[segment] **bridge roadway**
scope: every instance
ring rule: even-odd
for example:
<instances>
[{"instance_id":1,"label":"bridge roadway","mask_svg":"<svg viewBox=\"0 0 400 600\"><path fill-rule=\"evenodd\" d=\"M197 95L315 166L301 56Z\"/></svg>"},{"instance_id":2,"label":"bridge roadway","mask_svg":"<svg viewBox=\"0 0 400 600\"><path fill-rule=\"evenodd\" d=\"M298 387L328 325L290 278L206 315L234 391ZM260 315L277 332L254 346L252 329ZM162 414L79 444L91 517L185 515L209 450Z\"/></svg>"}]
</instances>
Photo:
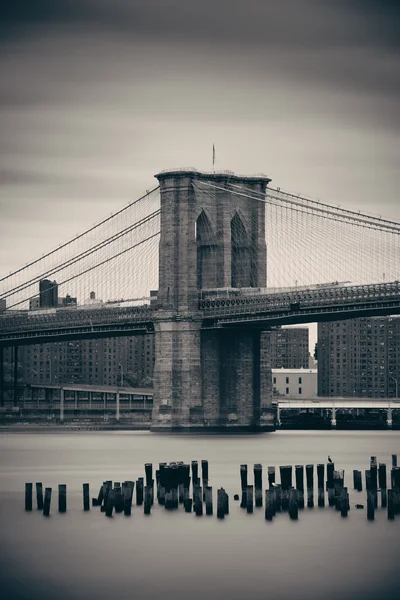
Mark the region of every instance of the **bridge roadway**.
<instances>
[{"instance_id":1,"label":"bridge roadway","mask_svg":"<svg viewBox=\"0 0 400 600\"><path fill-rule=\"evenodd\" d=\"M233 297L223 293L199 300L199 314L193 315L203 317L203 328L248 327L267 328L272 326L354 318L365 316L400 314L400 282L396 281L391 283L314 289L272 294L255 294L239 290ZM41 343L67 340L138 335L154 332L154 321L163 316L163 311L158 310L156 305L144 305L131 307L89 308L83 307L52 309L48 311L24 311L10 310L0 314L0 346Z\"/></svg>"}]
</instances>

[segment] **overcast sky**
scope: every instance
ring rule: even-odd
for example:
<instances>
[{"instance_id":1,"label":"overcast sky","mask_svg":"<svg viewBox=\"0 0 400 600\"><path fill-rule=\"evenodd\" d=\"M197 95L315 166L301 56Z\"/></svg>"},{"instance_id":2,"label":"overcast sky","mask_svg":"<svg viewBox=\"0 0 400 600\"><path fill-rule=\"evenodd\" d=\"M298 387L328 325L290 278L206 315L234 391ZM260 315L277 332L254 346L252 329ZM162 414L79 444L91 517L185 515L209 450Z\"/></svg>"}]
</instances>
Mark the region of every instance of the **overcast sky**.
<instances>
[{"instance_id":1,"label":"overcast sky","mask_svg":"<svg viewBox=\"0 0 400 600\"><path fill-rule=\"evenodd\" d=\"M155 185L154 174L162 169L181 166L212 169L212 143L216 144L216 168L245 173L266 173L275 186L400 220L399 174L400 2L394 0L116 0L2 0L0 13L0 274L4 274L78 233Z\"/></svg>"}]
</instances>

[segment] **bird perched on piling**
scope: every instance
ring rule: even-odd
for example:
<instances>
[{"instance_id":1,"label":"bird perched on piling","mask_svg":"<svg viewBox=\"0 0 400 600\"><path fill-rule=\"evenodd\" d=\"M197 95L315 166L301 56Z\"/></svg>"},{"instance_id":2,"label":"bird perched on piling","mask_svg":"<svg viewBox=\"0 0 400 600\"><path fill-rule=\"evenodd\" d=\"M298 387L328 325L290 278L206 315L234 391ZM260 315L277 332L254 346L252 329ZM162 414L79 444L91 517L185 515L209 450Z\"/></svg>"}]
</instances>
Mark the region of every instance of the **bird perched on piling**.
<instances>
[{"instance_id":1,"label":"bird perched on piling","mask_svg":"<svg viewBox=\"0 0 400 600\"><path fill-rule=\"evenodd\" d=\"M330 456L328 456L328 462L331 463L333 462Z\"/></svg>"}]
</instances>

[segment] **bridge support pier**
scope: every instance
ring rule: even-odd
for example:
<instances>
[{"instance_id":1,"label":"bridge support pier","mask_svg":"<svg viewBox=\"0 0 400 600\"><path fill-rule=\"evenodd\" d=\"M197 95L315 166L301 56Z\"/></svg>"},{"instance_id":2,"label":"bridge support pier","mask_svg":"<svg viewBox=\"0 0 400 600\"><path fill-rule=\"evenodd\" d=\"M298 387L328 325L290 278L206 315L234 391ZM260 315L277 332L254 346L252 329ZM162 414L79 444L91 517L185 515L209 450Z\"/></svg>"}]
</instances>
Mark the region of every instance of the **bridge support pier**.
<instances>
[{"instance_id":1,"label":"bridge support pier","mask_svg":"<svg viewBox=\"0 0 400 600\"><path fill-rule=\"evenodd\" d=\"M387 421L386 419L387 427L388 429L392 429L392 423L393 425L392 416L392 409L390 405L387 410Z\"/></svg>"},{"instance_id":2,"label":"bridge support pier","mask_svg":"<svg viewBox=\"0 0 400 600\"><path fill-rule=\"evenodd\" d=\"M332 408L331 426L332 429L336 429L336 409L334 405Z\"/></svg>"},{"instance_id":3,"label":"bridge support pier","mask_svg":"<svg viewBox=\"0 0 400 600\"><path fill-rule=\"evenodd\" d=\"M63 423L64 421L64 403L65 397L64 399L65 392L63 388L60 388L60 423Z\"/></svg>"}]
</instances>

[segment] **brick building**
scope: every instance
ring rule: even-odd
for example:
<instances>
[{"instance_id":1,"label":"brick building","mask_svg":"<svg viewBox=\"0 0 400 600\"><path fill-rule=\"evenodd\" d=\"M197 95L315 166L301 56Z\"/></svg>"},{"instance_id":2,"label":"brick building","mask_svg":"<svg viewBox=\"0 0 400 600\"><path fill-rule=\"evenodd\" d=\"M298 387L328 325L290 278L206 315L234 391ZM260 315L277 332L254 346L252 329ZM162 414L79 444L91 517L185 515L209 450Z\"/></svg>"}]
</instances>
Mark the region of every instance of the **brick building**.
<instances>
[{"instance_id":1,"label":"brick building","mask_svg":"<svg viewBox=\"0 0 400 600\"><path fill-rule=\"evenodd\" d=\"M396 383L400 378L400 318L386 317L375 317L327 323L319 323L318 328L318 395L322 396L361 397L396 397Z\"/></svg>"},{"instance_id":2,"label":"brick building","mask_svg":"<svg viewBox=\"0 0 400 600\"><path fill-rule=\"evenodd\" d=\"M309 366L309 330L305 327L300 328L281 328L271 331L270 336L271 360L271 366L274 370L282 368L287 369L307 369Z\"/></svg>"}]
</instances>

